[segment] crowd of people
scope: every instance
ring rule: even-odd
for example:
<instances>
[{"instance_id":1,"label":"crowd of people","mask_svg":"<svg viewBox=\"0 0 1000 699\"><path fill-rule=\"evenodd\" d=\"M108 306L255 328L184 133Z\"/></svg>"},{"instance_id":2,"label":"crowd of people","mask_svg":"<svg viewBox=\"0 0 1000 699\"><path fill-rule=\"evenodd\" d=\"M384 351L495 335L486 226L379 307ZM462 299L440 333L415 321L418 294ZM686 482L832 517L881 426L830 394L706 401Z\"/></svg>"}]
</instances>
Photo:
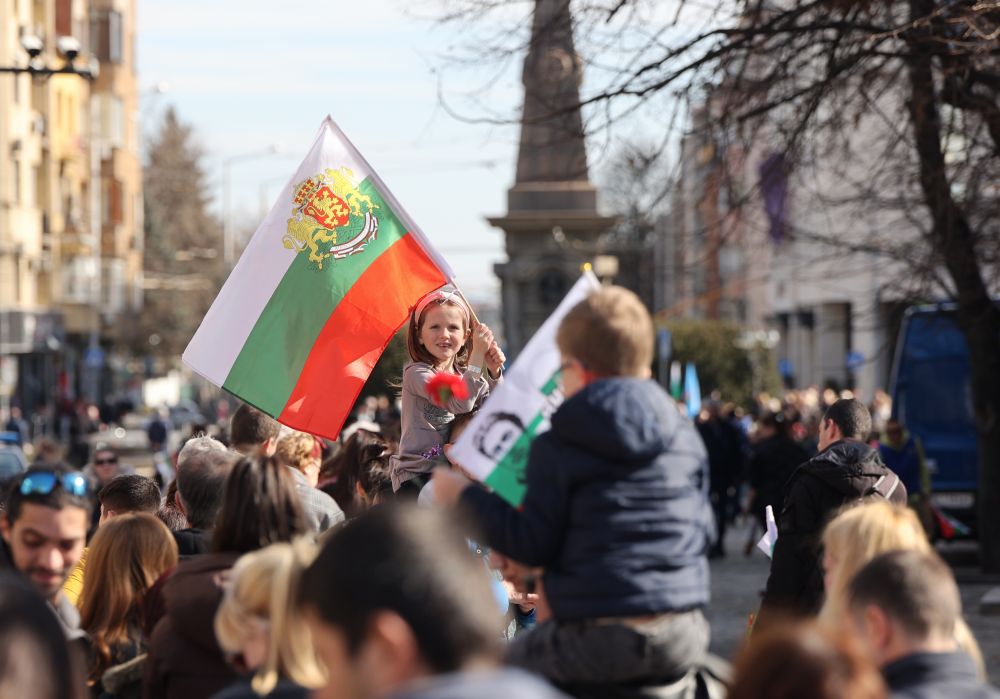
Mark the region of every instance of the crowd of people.
<instances>
[{"instance_id":1,"label":"crowd of people","mask_svg":"<svg viewBox=\"0 0 1000 699\"><path fill-rule=\"evenodd\" d=\"M334 442L291 430L248 404L235 409L221 438L193 433L177 451L170 481L128 471L110 447L97 448L83 471L56 460L36 464L7 484L0 524L0 697L207 698L411 699L604 697L763 698L1000 697L986 682L984 658L964 618L955 577L929 542L918 498L924 491L920 450L853 397L764 403L751 431L716 400L693 422L650 377L654 332L649 314L633 293L606 286L569 311L558 330L563 402L529 450L523 503L516 507L469 476L450 448L503 379L504 354L458 294L446 289L426 296L411 312L398 415L375 399ZM721 554L720 532L741 511L762 519L765 504L777 514L779 533L757 620L735 659L709 654L709 556ZM449 374L465 389L444 397L427 390L429 378ZM871 442L874 429L884 432L889 451ZM149 439L165 450L169 440L158 432Z\"/></svg>"}]
</instances>

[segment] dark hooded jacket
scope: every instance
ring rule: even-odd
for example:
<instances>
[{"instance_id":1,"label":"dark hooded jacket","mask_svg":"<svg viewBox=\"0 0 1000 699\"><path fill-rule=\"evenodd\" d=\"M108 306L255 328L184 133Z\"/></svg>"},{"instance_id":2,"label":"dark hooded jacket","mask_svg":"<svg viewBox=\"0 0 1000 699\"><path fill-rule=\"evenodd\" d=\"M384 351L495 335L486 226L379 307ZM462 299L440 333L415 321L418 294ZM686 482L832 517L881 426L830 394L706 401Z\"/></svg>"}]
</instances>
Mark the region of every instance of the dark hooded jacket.
<instances>
[{"instance_id":1,"label":"dark hooded jacket","mask_svg":"<svg viewBox=\"0 0 1000 699\"><path fill-rule=\"evenodd\" d=\"M707 495L708 483L706 450L692 422L681 417L674 403L655 382L631 378L610 378L591 383L563 403L553 415L551 429L534 440L526 469L526 492L521 510L516 510L498 496L478 488L467 488L460 498L477 518L490 546L517 561L532 566L544 566L544 590L556 621L635 616L697 608L709 603L709 577L706 553L714 533L714 521Z\"/></svg>"},{"instance_id":2,"label":"dark hooded jacket","mask_svg":"<svg viewBox=\"0 0 1000 699\"><path fill-rule=\"evenodd\" d=\"M778 523L778 536L762 605L766 610L780 609L791 614L811 615L817 613L823 602L823 574L821 564L821 538L824 527L840 508L850 503L869 498L882 498L901 505L907 502L906 489L898 477L884 465L877 451L859 440L843 440L835 443L802 465L795 471L786 487L786 495Z\"/></svg>"},{"instance_id":3,"label":"dark hooded jacket","mask_svg":"<svg viewBox=\"0 0 1000 699\"><path fill-rule=\"evenodd\" d=\"M214 634L214 619L223 594L221 579L240 556L234 553L215 553L200 556L180 564L162 587L166 614L157 622L149 643L149 654L144 677L144 696L148 699L205 699L236 681L239 677L227 664Z\"/></svg>"}]
</instances>

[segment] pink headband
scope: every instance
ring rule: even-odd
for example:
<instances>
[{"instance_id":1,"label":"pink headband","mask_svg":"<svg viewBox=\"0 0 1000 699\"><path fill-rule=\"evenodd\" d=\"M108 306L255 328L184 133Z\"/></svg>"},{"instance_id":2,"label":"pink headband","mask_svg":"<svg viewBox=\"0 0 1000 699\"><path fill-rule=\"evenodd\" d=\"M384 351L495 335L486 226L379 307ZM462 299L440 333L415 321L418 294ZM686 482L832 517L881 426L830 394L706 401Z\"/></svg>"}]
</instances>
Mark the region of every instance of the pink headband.
<instances>
[{"instance_id":1,"label":"pink headband","mask_svg":"<svg viewBox=\"0 0 1000 699\"><path fill-rule=\"evenodd\" d=\"M447 286L428 294L420 300L414 310L413 318L418 322L421 314L431 303L451 303L457 305L462 311L465 317L466 325L470 325L471 315L467 306L459 292L453 287Z\"/></svg>"}]
</instances>

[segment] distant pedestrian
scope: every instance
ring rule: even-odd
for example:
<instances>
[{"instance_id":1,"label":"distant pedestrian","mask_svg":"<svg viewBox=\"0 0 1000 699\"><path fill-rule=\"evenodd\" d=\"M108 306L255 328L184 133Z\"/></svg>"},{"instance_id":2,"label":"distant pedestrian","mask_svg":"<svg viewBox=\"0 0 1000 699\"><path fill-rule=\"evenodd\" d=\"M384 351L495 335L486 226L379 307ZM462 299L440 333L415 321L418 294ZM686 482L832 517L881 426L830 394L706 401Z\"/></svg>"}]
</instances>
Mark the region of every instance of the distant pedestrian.
<instances>
[{"instance_id":1,"label":"distant pedestrian","mask_svg":"<svg viewBox=\"0 0 1000 699\"><path fill-rule=\"evenodd\" d=\"M16 442L20 447L31 442L31 432L29 423L24 419L20 406L16 405L10 406L10 413L3 430L14 433L18 436Z\"/></svg>"},{"instance_id":2,"label":"distant pedestrian","mask_svg":"<svg viewBox=\"0 0 1000 699\"><path fill-rule=\"evenodd\" d=\"M926 531L933 532L933 516L931 512L931 477L921 440L907 431L904 425L898 419L891 419L886 422L884 432L879 444L879 452L886 466L899 475L906 487L910 505L917 513Z\"/></svg>"},{"instance_id":3,"label":"distant pedestrian","mask_svg":"<svg viewBox=\"0 0 1000 699\"><path fill-rule=\"evenodd\" d=\"M713 400L707 406L697 424L697 428L707 450L709 463L710 497L715 516L717 536L710 552L713 557L725 556L724 544L725 534L732 511L737 486L743 476L744 464L743 436L739 428L722 413L722 407L718 401Z\"/></svg>"},{"instance_id":4,"label":"distant pedestrian","mask_svg":"<svg viewBox=\"0 0 1000 699\"><path fill-rule=\"evenodd\" d=\"M757 440L752 448L749 466L749 489L747 510L756 520L761 531L766 529L765 516L766 507L770 505L776 514L781 513L785 495L785 488L797 468L809 459L809 454L788 435L787 421L781 413L774 414L769 413L762 415L758 423ZM748 546L748 552L755 542L751 540Z\"/></svg>"},{"instance_id":5,"label":"distant pedestrian","mask_svg":"<svg viewBox=\"0 0 1000 699\"><path fill-rule=\"evenodd\" d=\"M828 407L820 425L819 454L796 469L778 521L778 536L758 622L762 626L775 610L802 615L815 615L823 603L823 580L821 562L820 537L828 521L843 505L869 498L883 499L900 504L906 504L906 489L899 477L884 465L877 451L864 443L871 431L871 418L866 407L855 399L840 399Z\"/></svg>"},{"instance_id":6,"label":"distant pedestrian","mask_svg":"<svg viewBox=\"0 0 1000 699\"><path fill-rule=\"evenodd\" d=\"M158 453L165 450L169 433L166 410L161 409L154 412L147 428L147 435L150 450L154 453Z\"/></svg>"}]
</instances>

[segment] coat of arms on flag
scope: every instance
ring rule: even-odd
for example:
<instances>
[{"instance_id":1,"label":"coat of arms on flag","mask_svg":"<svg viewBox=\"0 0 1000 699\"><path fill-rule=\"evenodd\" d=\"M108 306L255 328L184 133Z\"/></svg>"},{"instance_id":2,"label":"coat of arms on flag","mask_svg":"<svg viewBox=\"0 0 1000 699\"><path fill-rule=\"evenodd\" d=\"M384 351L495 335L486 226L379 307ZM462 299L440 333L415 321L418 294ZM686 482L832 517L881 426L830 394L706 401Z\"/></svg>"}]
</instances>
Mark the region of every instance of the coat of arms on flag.
<instances>
[{"instance_id":1,"label":"coat of arms on flag","mask_svg":"<svg viewBox=\"0 0 1000 699\"><path fill-rule=\"evenodd\" d=\"M330 168L295 185L292 215L287 222L287 234L282 241L286 248L308 253L308 259L322 269L326 258L340 259L362 251L377 236L378 220L375 212L380 206L359 190L351 168L341 167L338 171Z\"/></svg>"}]
</instances>

